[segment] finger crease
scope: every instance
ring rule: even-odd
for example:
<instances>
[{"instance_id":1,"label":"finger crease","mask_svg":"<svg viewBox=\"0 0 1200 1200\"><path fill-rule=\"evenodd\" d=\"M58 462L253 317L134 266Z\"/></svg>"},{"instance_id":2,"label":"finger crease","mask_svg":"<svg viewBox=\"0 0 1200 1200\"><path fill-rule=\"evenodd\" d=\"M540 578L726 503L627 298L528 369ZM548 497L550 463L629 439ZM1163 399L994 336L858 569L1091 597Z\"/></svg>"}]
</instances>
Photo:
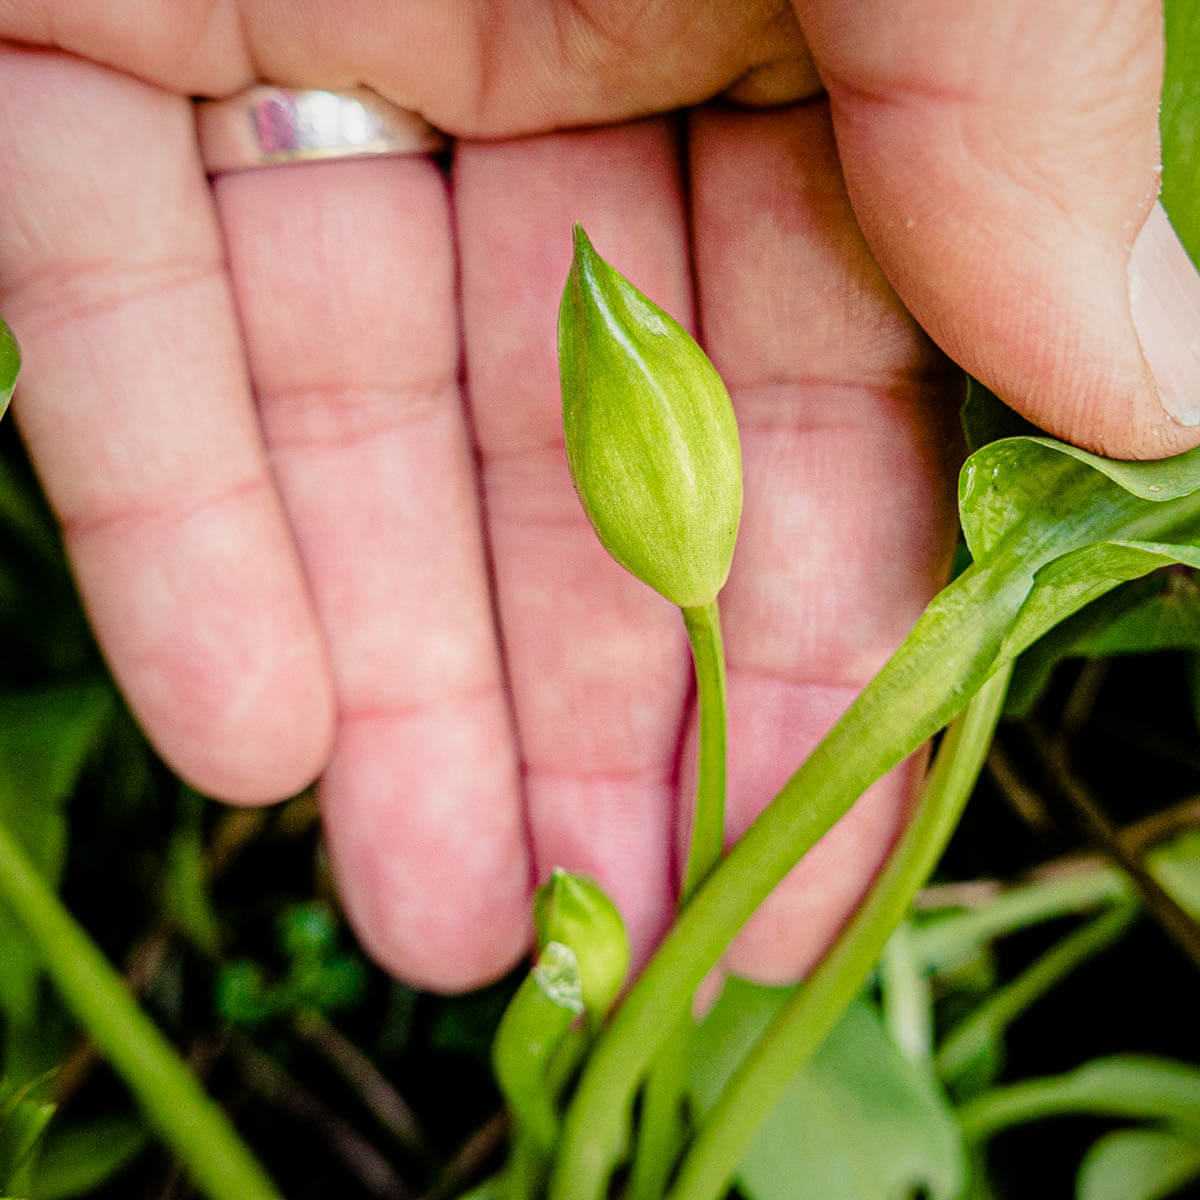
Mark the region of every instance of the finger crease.
<instances>
[{"instance_id":1,"label":"finger crease","mask_svg":"<svg viewBox=\"0 0 1200 1200\"><path fill-rule=\"evenodd\" d=\"M59 513L59 520L67 540L77 540L131 525L171 523L181 524L200 514L225 505L238 504L258 494L270 491L272 485L264 474L255 474L234 481L216 490L204 494L157 499L138 498L116 503L111 502L84 508L77 513Z\"/></svg>"},{"instance_id":2,"label":"finger crease","mask_svg":"<svg viewBox=\"0 0 1200 1200\"><path fill-rule=\"evenodd\" d=\"M31 326L49 329L75 321L92 319L146 300L158 299L192 288L224 280L224 264L219 258L173 260L133 265L119 264L106 260L89 263L61 264L41 268L18 282L5 303L15 311L19 306Z\"/></svg>"}]
</instances>

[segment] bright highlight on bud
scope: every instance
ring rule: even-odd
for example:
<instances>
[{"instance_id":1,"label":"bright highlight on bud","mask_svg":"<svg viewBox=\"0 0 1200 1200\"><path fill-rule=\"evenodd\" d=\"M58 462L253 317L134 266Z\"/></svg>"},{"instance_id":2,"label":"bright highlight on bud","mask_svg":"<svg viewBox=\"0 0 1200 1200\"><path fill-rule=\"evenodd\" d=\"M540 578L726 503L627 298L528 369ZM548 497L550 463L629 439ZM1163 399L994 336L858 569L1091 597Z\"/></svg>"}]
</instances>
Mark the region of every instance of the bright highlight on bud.
<instances>
[{"instance_id":1,"label":"bright highlight on bud","mask_svg":"<svg viewBox=\"0 0 1200 1200\"><path fill-rule=\"evenodd\" d=\"M601 259L578 224L574 231L575 254L560 307L558 343L567 456L577 493L599 538L612 556L632 573L681 608L711 604L729 573L742 505L741 457L737 428L727 390L703 351L682 327Z\"/></svg>"},{"instance_id":2,"label":"bright highlight on bud","mask_svg":"<svg viewBox=\"0 0 1200 1200\"><path fill-rule=\"evenodd\" d=\"M630 951L623 919L611 900L592 879L556 869L549 880L537 890L532 907L539 947L547 949L554 943L561 943L572 950L577 960L583 1003L589 1015L596 1018L603 1016L619 996L629 965Z\"/></svg>"}]
</instances>

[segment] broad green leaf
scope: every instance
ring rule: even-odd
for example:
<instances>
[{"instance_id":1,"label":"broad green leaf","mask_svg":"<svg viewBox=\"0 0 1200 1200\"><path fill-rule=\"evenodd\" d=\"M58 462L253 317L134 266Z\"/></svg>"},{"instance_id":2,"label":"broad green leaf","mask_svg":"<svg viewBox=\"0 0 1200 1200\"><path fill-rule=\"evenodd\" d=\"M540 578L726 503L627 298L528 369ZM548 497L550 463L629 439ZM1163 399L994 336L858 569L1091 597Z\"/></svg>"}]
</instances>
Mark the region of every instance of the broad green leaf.
<instances>
[{"instance_id":1,"label":"broad green leaf","mask_svg":"<svg viewBox=\"0 0 1200 1200\"><path fill-rule=\"evenodd\" d=\"M39 1200L66 1200L71 1197L88 1195L133 1161L148 1142L148 1133L143 1122L133 1117L102 1117L83 1124L51 1130L39 1159L32 1190Z\"/></svg>"},{"instance_id":2,"label":"broad green leaf","mask_svg":"<svg viewBox=\"0 0 1200 1200\"><path fill-rule=\"evenodd\" d=\"M1200 579L1190 571L1161 572L1139 583L1142 588L1141 595L1135 595L1104 624L1080 630L1076 636L1076 653L1093 657L1187 649L1200 649Z\"/></svg>"},{"instance_id":3,"label":"broad green leaf","mask_svg":"<svg viewBox=\"0 0 1200 1200\"><path fill-rule=\"evenodd\" d=\"M75 787L83 767L99 743L115 709L112 690L102 685L49 686L36 692L0 695L0 819L17 837L47 878L57 883L65 854L67 830L65 804ZM32 1018L35 1010L38 969L31 949L6 912L0 907L0 1008L15 1028L24 1026Z\"/></svg>"},{"instance_id":4,"label":"broad green leaf","mask_svg":"<svg viewBox=\"0 0 1200 1200\"><path fill-rule=\"evenodd\" d=\"M1076 1180L1076 1200L1158 1200L1173 1195L1179 1187L1200 1176L1200 1136L1164 1129L1139 1129L1114 1132L1098 1140L1085 1155Z\"/></svg>"},{"instance_id":5,"label":"broad green leaf","mask_svg":"<svg viewBox=\"0 0 1200 1200\"><path fill-rule=\"evenodd\" d=\"M1200 582L1191 571L1161 571L1121 585L1055 627L1020 655L1006 701L1006 713L1011 716L1024 716L1048 683L1053 669L1064 659L1152 653L1169 650L1200 649Z\"/></svg>"},{"instance_id":6,"label":"broad green leaf","mask_svg":"<svg viewBox=\"0 0 1200 1200\"><path fill-rule=\"evenodd\" d=\"M12 394L21 363L20 350L8 325L0 317L0 416L4 413Z\"/></svg>"},{"instance_id":7,"label":"broad green leaf","mask_svg":"<svg viewBox=\"0 0 1200 1200\"><path fill-rule=\"evenodd\" d=\"M1200 74L1195 69L1200 57L1200 7L1192 0L1167 0L1165 7L1166 29L1166 64L1160 118L1163 165L1163 201L1175 229L1194 260L1200 262L1200 191L1195 184L1200 175Z\"/></svg>"},{"instance_id":8,"label":"broad green leaf","mask_svg":"<svg viewBox=\"0 0 1200 1200\"><path fill-rule=\"evenodd\" d=\"M893 1200L923 1186L931 1200L952 1200L964 1186L964 1158L953 1116L930 1076L904 1057L888 1037L876 1012L863 1000L850 1006L823 1046L797 1076L768 1118L739 1168L738 1190L754 1200L790 1200L803 1195L825 1200ZM765 988L730 978L719 1001L699 1029L694 1046L692 1094L701 1111L713 1103L742 1058L790 996L793 989Z\"/></svg>"},{"instance_id":9,"label":"broad green leaf","mask_svg":"<svg viewBox=\"0 0 1200 1200\"><path fill-rule=\"evenodd\" d=\"M1200 566L1200 547L1182 544L1115 542L1100 542L1069 553L1049 563L1035 575L1035 586L1007 637L1001 651L1003 658L1014 657L1061 621L1063 613L1074 613L1109 592L1119 584L1142 577L1159 568L1179 563L1195 567Z\"/></svg>"},{"instance_id":10,"label":"broad green leaf","mask_svg":"<svg viewBox=\"0 0 1200 1200\"><path fill-rule=\"evenodd\" d=\"M1127 580L1174 562L1200 563L1200 449L1154 463L1122 463L1104 459L1048 438L1014 437L987 444L970 456L961 472L959 490L960 519L975 562L933 600L905 642L848 713L844 732L881 721L911 730L905 753L946 723L995 668L1008 661L1053 626ZM922 722L912 719L919 707L926 715Z\"/></svg>"},{"instance_id":11,"label":"broad green leaf","mask_svg":"<svg viewBox=\"0 0 1200 1200\"><path fill-rule=\"evenodd\" d=\"M987 444L968 458L959 480L959 507L966 540L976 562L1001 552L1003 541L1012 534L1015 544L1002 547L1006 553L1027 557L1054 556L1099 540L1110 540L1123 528L1167 533L1176 515L1182 528L1196 531L1196 504L1168 512L1168 502L1182 500L1200 491L1200 448L1156 462L1127 462L1102 458L1063 442L1041 437L1014 437Z\"/></svg>"}]
</instances>

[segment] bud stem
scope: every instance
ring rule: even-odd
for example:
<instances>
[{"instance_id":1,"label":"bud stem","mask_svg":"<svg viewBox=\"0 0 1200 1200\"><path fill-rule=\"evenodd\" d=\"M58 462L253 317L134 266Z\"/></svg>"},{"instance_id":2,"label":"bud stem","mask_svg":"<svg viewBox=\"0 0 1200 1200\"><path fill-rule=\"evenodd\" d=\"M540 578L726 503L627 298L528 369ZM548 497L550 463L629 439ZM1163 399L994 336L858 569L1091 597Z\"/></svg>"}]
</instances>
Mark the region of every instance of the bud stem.
<instances>
[{"instance_id":1,"label":"bud stem","mask_svg":"<svg viewBox=\"0 0 1200 1200\"><path fill-rule=\"evenodd\" d=\"M719 861L723 849L726 782L726 696L724 655L718 607L715 599L707 605L681 608L693 654L699 714L697 783L689 852L680 899L681 909ZM687 1081L693 1026L690 1013L683 1013L649 1069L643 1094L641 1119L628 1193L630 1200L655 1200L663 1194L685 1138L683 1102Z\"/></svg>"},{"instance_id":2,"label":"bud stem","mask_svg":"<svg viewBox=\"0 0 1200 1200\"><path fill-rule=\"evenodd\" d=\"M718 605L715 599L705 606L682 608L682 612L691 646L696 677L699 720L698 773L690 846L682 889L681 906L685 904L720 859L724 843L724 820L726 781L726 685L724 656Z\"/></svg>"}]
</instances>

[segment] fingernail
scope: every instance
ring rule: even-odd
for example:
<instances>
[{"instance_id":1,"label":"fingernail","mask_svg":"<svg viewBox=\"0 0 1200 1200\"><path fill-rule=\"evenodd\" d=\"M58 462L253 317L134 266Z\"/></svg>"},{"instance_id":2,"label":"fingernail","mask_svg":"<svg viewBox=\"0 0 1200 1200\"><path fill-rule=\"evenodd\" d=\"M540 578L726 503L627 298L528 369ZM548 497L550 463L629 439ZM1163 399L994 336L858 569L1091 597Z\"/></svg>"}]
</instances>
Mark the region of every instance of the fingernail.
<instances>
[{"instance_id":1,"label":"fingernail","mask_svg":"<svg viewBox=\"0 0 1200 1200\"><path fill-rule=\"evenodd\" d=\"M1129 285L1132 316L1147 361L1156 379L1164 409L1179 423L1186 426L1200 425L1200 276L1171 225L1161 203L1156 203L1134 244L1129 263Z\"/></svg>"}]
</instances>

